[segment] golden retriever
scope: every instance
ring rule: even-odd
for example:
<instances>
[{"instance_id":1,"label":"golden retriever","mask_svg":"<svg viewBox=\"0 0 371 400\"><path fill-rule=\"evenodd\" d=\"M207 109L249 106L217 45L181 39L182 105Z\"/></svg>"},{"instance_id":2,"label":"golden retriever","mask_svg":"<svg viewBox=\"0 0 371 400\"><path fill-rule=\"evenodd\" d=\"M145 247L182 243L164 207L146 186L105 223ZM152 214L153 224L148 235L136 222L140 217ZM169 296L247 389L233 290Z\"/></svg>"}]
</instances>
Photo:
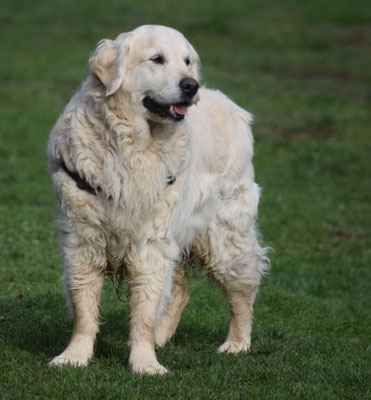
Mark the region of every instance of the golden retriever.
<instances>
[{"instance_id":1,"label":"golden retriever","mask_svg":"<svg viewBox=\"0 0 371 400\"><path fill-rule=\"evenodd\" d=\"M48 365L87 365L93 354L94 344L99 325L99 310L104 273L124 271L130 287L130 351L129 364L134 372L163 375L167 370L157 361L154 345L163 346L172 337L189 298L184 277L184 257L192 251L201 258L209 275L219 283L230 306L231 318L228 336L217 351L232 353L247 351L250 346L253 303L263 274L268 264L266 249L259 245L255 225L260 189L254 181L253 157L253 139L250 126L253 117L220 92L199 87L200 63L196 51L180 32L164 26L144 25L130 32L121 34L114 40L102 40L89 60L90 72L52 129L48 146L49 168L59 204L59 223L65 271L63 278L67 298L74 316L74 327L72 337L66 349Z\"/></svg>"}]
</instances>

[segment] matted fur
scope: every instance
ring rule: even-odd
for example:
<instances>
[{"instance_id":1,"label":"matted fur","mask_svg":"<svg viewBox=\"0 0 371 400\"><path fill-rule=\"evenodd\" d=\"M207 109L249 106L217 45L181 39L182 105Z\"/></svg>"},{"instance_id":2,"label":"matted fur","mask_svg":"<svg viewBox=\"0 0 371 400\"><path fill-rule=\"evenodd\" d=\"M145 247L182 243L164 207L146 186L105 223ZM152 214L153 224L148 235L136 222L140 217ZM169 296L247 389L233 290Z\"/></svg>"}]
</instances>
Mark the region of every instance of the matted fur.
<instances>
[{"instance_id":1,"label":"matted fur","mask_svg":"<svg viewBox=\"0 0 371 400\"><path fill-rule=\"evenodd\" d=\"M59 223L65 271L64 280L66 295L74 316L74 329L71 340L64 352L51 361L50 365L74 364L86 365L91 359L99 323L99 308L104 271L126 271L130 289L130 366L135 372L157 374L167 372L156 360L154 344L164 346L174 333L182 312L188 301L188 293L181 258L191 250L201 257L208 272L221 286L231 309L230 329L225 342L217 351L234 353L249 350L253 304L262 275L268 264L264 249L258 243L255 225L260 189L255 182L252 163L253 141L250 127L252 116L218 91L201 88L195 96L183 121L175 122L152 115L143 105L144 96L150 96L163 105L181 102L180 80L184 78L199 80L199 59L197 53L181 33L167 27L146 25L119 36L114 40L102 40L89 60L90 74L72 98L52 130L48 147L49 167L59 204ZM61 168L62 160L70 171L76 172L94 188L102 188L95 196L78 188L75 181ZM154 62L153 58L160 54L164 63ZM177 177L172 185L167 184L168 176Z\"/></svg>"}]
</instances>

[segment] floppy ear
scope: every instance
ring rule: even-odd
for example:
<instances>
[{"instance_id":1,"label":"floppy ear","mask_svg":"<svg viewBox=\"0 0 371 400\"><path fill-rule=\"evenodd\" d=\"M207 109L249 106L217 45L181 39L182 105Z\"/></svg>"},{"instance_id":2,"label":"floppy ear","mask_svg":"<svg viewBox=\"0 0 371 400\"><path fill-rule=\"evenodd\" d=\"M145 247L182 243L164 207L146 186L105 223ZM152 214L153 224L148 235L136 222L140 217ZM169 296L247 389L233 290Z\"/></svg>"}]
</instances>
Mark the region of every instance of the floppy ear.
<instances>
[{"instance_id":1,"label":"floppy ear","mask_svg":"<svg viewBox=\"0 0 371 400\"><path fill-rule=\"evenodd\" d=\"M197 79L198 81L201 77L201 62L198 54L192 45L188 42L188 43L192 57L195 61L195 67L197 75Z\"/></svg>"},{"instance_id":2,"label":"floppy ear","mask_svg":"<svg viewBox=\"0 0 371 400\"><path fill-rule=\"evenodd\" d=\"M121 33L116 40L105 39L99 42L95 51L89 59L89 65L91 73L98 77L98 78L106 88L106 96L109 96L115 93L123 83L125 72L124 47L125 43L124 39L126 35Z\"/></svg>"}]
</instances>

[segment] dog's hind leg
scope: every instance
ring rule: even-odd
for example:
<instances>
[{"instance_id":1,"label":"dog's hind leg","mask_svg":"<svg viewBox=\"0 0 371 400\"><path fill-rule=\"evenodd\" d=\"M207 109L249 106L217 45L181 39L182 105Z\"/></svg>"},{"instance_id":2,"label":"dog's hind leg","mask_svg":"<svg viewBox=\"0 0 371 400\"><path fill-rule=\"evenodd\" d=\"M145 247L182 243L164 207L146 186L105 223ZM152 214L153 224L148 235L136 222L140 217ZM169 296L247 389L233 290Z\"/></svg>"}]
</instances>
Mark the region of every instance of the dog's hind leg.
<instances>
[{"instance_id":1,"label":"dog's hind leg","mask_svg":"<svg viewBox=\"0 0 371 400\"><path fill-rule=\"evenodd\" d=\"M98 331L99 321L99 307L101 296L101 291L104 279L103 272L106 263L105 256L103 249L100 250L98 245L93 246L83 238L77 235L69 233L64 236L63 244L65 267L64 282L67 299L70 304L74 319L74 326L71 340L66 349L49 363L49 366L68 364L83 366L87 365L93 354L95 338Z\"/></svg>"},{"instance_id":2,"label":"dog's hind leg","mask_svg":"<svg viewBox=\"0 0 371 400\"><path fill-rule=\"evenodd\" d=\"M186 280L184 276L185 272L184 268L178 269L174 278L172 294L167 306L166 310L162 316L156 330L155 339L156 344L162 347L171 339L175 332L183 311L189 301L189 297Z\"/></svg>"},{"instance_id":3,"label":"dog's hind leg","mask_svg":"<svg viewBox=\"0 0 371 400\"><path fill-rule=\"evenodd\" d=\"M210 226L206 235L197 245L199 254L204 258L209 274L219 283L229 304L231 317L228 335L224 343L218 348L218 352L236 353L242 351L246 351L250 348L253 311L253 305L262 275L267 266L267 260L264 249L259 245L257 238L257 232L255 228L255 220L258 195L258 187L253 185L248 193L241 184L237 194L228 197L218 211L216 220Z\"/></svg>"},{"instance_id":4,"label":"dog's hind leg","mask_svg":"<svg viewBox=\"0 0 371 400\"><path fill-rule=\"evenodd\" d=\"M228 335L224 343L218 348L218 352L236 353L249 350L251 343L251 334L253 310L253 305L256 293L258 289L258 285L252 282L248 279L239 279L233 282L227 282L221 283L222 289L229 304L231 317Z\"/></svg>"}]
</instances>

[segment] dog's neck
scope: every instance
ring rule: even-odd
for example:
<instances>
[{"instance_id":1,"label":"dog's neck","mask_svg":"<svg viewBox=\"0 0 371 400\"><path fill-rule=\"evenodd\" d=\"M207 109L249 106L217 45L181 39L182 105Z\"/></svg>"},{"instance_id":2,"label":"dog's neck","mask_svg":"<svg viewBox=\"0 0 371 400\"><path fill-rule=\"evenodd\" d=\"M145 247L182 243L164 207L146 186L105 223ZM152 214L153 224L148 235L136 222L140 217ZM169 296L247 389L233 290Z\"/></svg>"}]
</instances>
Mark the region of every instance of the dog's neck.
<instances>
[{"instance_id":1,"label":"dog's neck","mask_svg":"<svg viewBox=\"0 0 371 400\"><path fill-rule=\"evenodd\" d=\"M179 123L164 123L152 121L148 120L148 123L151 136L154 140L168 140L169 138L175 134L177 126L175 125Z\"/></svg>"},{"instance_id":2,"label":"dog's neck","mask_svg":"<svg viewBox=\"0 0 371 400\"><path fill-rule=\"evenodd\" d=\"M149 150L153 147L161 152L165 150L175 138L175 136L184 136L184 121L175 123L171 122L157 122L146 118L144 113L135 112L138 107L134 105L140 101L124 90L120 90L107 99L101 92L95 99L96 109L103 113L105 122L109 127L108 131L110 136L105 139L114 142L119 148L130 146L138 152Z\"/></svg>"}]
</instances>

